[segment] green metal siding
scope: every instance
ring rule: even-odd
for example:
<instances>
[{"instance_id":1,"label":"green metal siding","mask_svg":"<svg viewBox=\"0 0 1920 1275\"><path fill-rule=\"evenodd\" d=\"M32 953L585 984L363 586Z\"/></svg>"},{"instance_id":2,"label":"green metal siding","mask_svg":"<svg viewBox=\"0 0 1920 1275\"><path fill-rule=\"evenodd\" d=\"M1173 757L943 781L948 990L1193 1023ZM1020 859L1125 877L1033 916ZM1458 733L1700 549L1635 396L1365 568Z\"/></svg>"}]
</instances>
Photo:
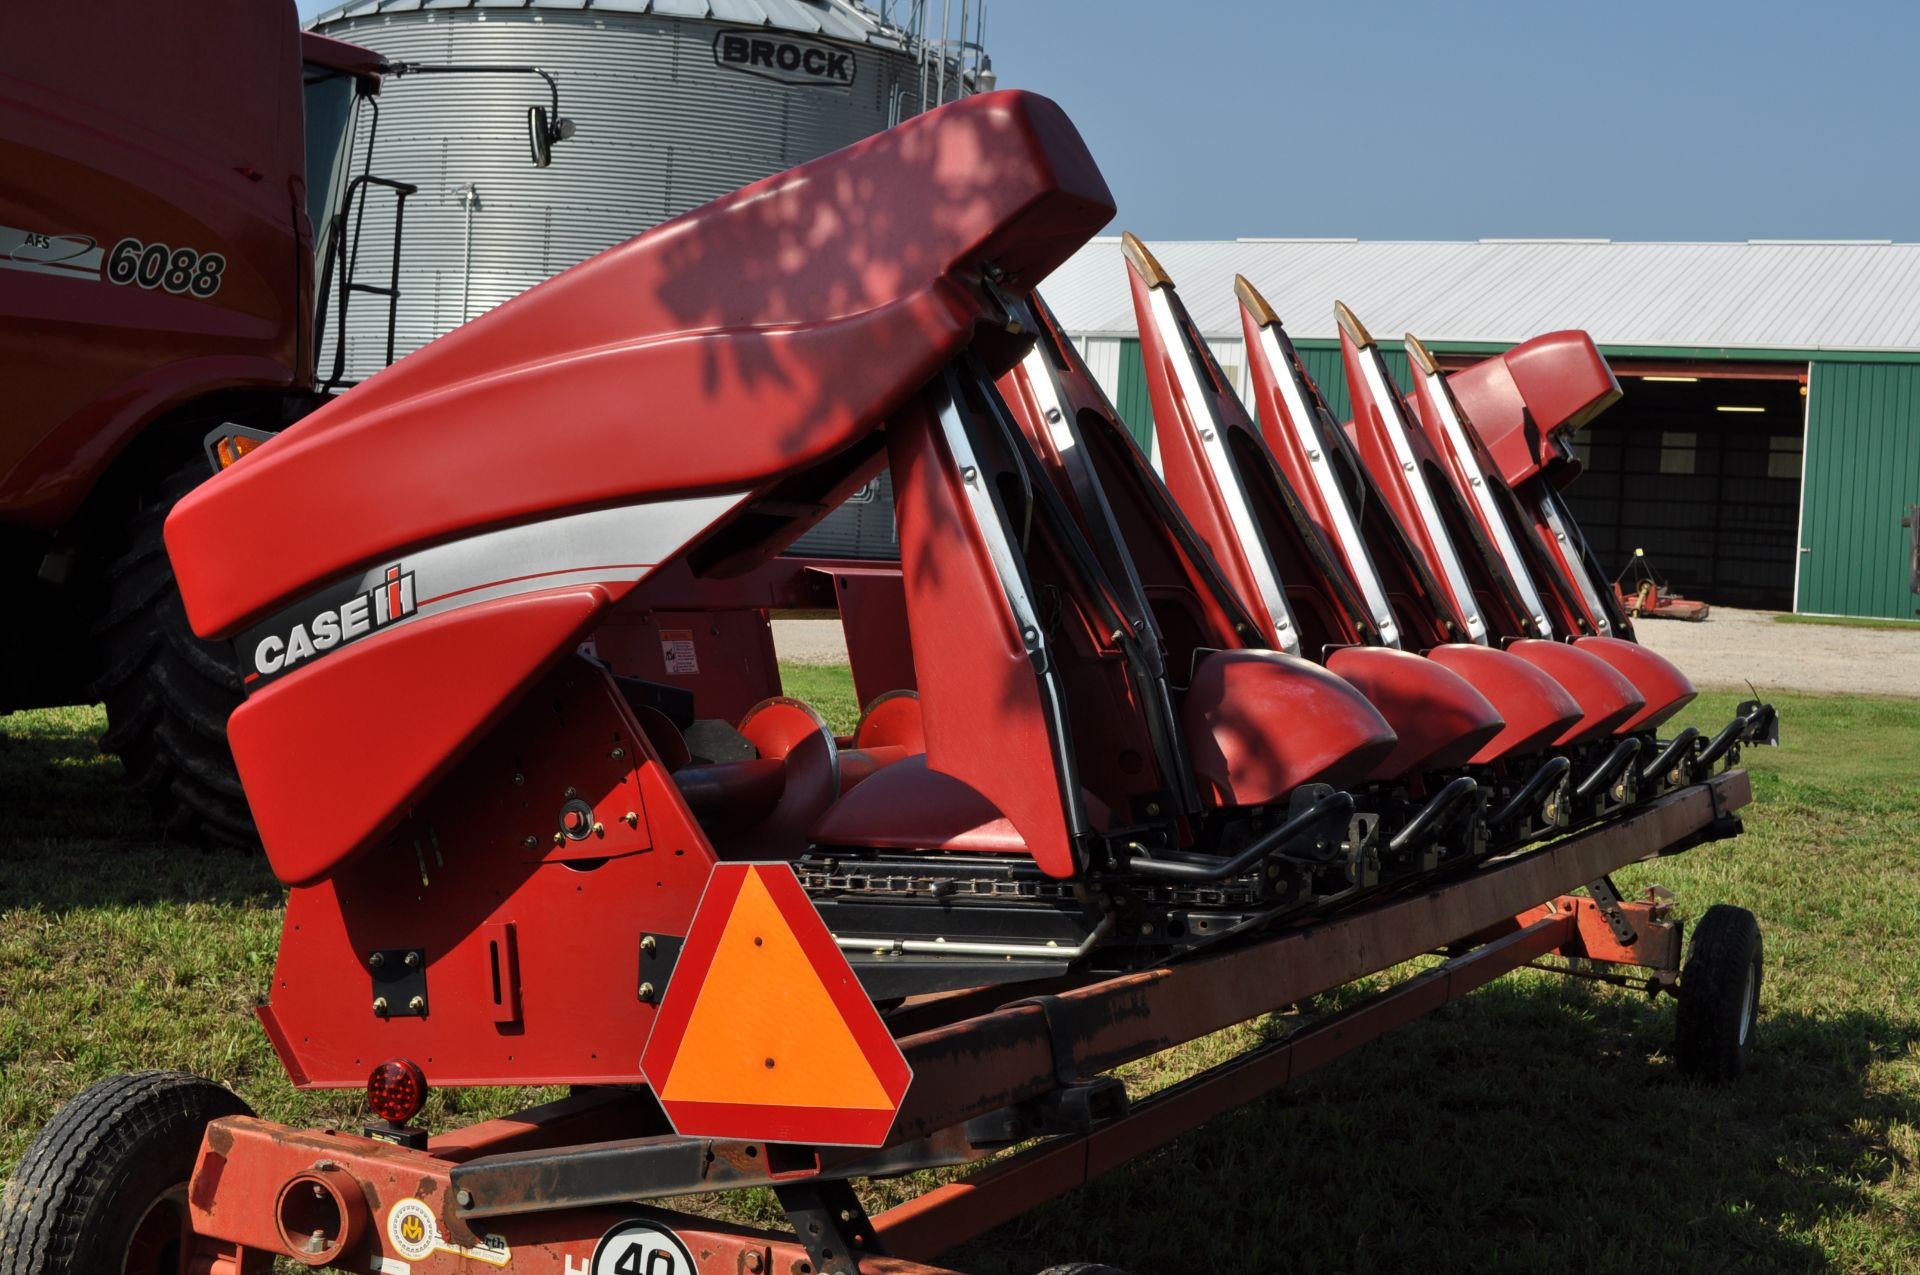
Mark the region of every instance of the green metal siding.
<instances>
[{"instance_id":1,"label":"green metal siding","mask_svg":"<svg viewBox=\"0 0 1920 1275\"><path fill-rule=\"evenodd\" d=\"M1329 409L1338 420L1345 421L1351 416L1351 400L1347 385L1341 352L1337 342L1321 342L1299 341L1296 345L1309 376L1319 389ZM1410 392L1412 384L1409 360L1403 349L1390 345L1382 345L1381 350L1388 369L1403 394Z\"/></svg>"},{"instance_id":2,"label":"green metal siding","mask_svg":"<svg viewBox=\"0 0 1920 1275\"><path fill-rule=\"evenodd\" d=\"M1873 361L1900 357L1841 354L1814 360L1809 389L1800 543L1810 550L1801 556L1796 608L1809 613L1911 618L1920 602L1909 590L1908 538L1899 521L1906 506L1920 502L1920 362ZM1120 340L1118 410L1143 447L1152 429L1152 413L1138 339ZM1337 341L1307 340L1296 342L1304 362L1335 416L1344 421L1352 409ZM1383 349L1388 365L1404 391L1411 383L1405 352L1390 345ZM1607 348L1609 356L1704 356L1716 351ZM1789 352L1725 351L1725 356L1788 358Z\"/></svg>"},{"instance_id":3,"label":"green metal siding","mask_svg":"<svg viewBox=\"0 0 1920 1275\"><path fill-rule=\"evenodd\" d=\"M1114 405L1130 432L1143 449L1151 453L1150 437L1154 428L1150 394L1145 374L1140 341L1136 338L1122 338L1119 343L1119 363L1117 400Z\"/></svg>"},{"instance_id":4,"label":"green metal siding","mask_svg":"<svg viewBox=\"0 0 1920 1275\"><path fill-rule=\"evenodd\" d=\"M1920 365L1814 361L1810 380L1800 543L1809 551L1802 554L1797 610L1814 613L1912 618L1917 600L1909 590L1908 534L1899 524L1905 507L1920 500Z\"/></svg>"}]
</instances>

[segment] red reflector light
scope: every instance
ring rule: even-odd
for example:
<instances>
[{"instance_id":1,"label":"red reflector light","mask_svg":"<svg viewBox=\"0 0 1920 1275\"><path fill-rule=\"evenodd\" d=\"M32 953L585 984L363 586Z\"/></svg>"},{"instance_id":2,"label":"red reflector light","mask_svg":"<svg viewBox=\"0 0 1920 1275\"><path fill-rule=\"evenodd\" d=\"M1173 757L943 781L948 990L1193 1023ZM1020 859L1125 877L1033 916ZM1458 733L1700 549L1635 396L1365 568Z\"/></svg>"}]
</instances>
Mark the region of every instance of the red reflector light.
<instances>
[{"instance_id":1,"label":"red reflector light","mask_svg":"<svg viewBox=\"0 0 1920 1275\"><path fill-rule=\"evenodd\" d=\"M426 1101L427 1087L423 1071L416 1063L406 1059L390 1059L379 1064L369 1076L367 1088L369 1106L378 1115L393 1124L404 1125L418 1113Z\"/></svg>"}]
</instances>

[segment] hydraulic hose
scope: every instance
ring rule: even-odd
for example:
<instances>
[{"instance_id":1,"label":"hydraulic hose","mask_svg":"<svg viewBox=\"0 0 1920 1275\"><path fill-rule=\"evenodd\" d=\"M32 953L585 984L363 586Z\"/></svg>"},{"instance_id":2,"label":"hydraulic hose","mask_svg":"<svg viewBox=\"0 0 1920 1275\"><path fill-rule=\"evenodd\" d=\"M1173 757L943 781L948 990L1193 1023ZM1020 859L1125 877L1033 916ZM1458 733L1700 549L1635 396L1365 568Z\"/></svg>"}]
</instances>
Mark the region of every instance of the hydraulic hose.
<instances>
[{"instance_id":1,"label":"hydraulic hose","mask_svg":"<svg viewBox=\"0 0 1920 1275\"><path fill-rule=\"evenodd\" d=\"M1415 816L1388 841L1389 851L1399 852L1425 838L1434 826L1457 805L1479 790L1479 784L1470 777L1461 776L1452 780L1433 796Z\"/></svg>"},{"instance_id":2,"label":"hydraulic hose","mask_svg":"<svg viewBox=\"0 0 1920 1275\"><path fill-rule=\"evenodd\" d=\"M1536 802L1543 793L1571 769L1572 762L1563 755L1546 760L1500 810L1487 819L1488 827L1498 827L1510 822Z\"/></svg>"},{"instance_id":3,"label":"hydraulic hose","mask_svg":"<svg viewBox=\"0 0 1920 1275\"><path fill-rule=\"evenodd\" d=\"M1214 882L1240 875L1261 861L1283 850L1287 844L1329 817L1351 815L1355 803L1350 793L1340 791L1331 794L1252 843L1233 858L1210 864L1190 861L1134 857L1129 859L1125 869L1142 874L1185 881Z\"/></svg>"},{"instance_id":4,"label":"hydraulic hose","mask_svg":"<svg viewBox=\"0 0 1920 1275\"><path fill-rule=\"evenodd\" d=\"M1605 759L1575 786L1575 797L1585 800L1600 792L1640 750L1643 741L1636 737L1624 739L1618 742Z\"/></svg>"},{"instance_id":5,"label":"hydraulic hose","mask_svg":"<svg viewBox=\"0 0 1920 1275\"><path fill-rule=\"evenodd\" d=\"M1651 781L1664 774L1701 734L1696 728L1686 727L1640 770L1641 781Z\"/></svg>"},{"instance_id":6,"label":"hydraulic hose","mask_svg":"<svg viewBox=\"0 0 1920 1275\"><path fill-rule=\"evenodd\" d=\"M1703 750L1696 763L1702 773L1708 771L1735 743L1739 741L1759 715L1755 713L1737 716L1726 725Z\"/></svg>"}]
</instances>

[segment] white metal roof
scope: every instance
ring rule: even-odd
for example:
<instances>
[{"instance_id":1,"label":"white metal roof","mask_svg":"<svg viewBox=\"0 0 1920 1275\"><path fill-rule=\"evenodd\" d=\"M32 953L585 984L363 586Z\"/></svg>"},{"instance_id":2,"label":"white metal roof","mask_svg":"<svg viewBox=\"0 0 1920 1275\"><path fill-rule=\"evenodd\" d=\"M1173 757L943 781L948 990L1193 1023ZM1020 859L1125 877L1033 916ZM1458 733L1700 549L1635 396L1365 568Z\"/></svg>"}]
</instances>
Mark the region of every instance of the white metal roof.
<instances>
[{"instance_id":1,"label":"white metal roof","mask_svg":"<svg viewBox=\"0 0 1920 1275\"><path fill-rule=\"evenodd\" d=\"M308 25L321 28L340 19L428 10L473 9L589 10L605 13L636 14L652 13L664 17L703 19L740 26L758 26L856 43L867 43L896 48L904 47L909 37L898 27L883 23L879 16L857 0L355 0L318 14Z\"/></svg>"},{"instance_id":2,"label":"white metal roof","mask_svg":"<svg viewBox=\"0 0 1920 1275\"><path fill-rule=\"evenodd\" d=\"M1876 242L1619 243L1600 240L1489 240L1462 242L1243 239L1234 241L1147 241L1206 336L1240 336L1232 277L1244 273L1266 296L1295 338L1336 338L1332 303L1343 300L1382 340L1408 330L1426 340L1514 343L1556 328L1585 328L1601 345L1920 352L1920 244ZM1119 239L1105 236L1084 247L1040 287L1065 329L1077 335L1135 335L1135 321Z\"/></svg>"}]
</instances>

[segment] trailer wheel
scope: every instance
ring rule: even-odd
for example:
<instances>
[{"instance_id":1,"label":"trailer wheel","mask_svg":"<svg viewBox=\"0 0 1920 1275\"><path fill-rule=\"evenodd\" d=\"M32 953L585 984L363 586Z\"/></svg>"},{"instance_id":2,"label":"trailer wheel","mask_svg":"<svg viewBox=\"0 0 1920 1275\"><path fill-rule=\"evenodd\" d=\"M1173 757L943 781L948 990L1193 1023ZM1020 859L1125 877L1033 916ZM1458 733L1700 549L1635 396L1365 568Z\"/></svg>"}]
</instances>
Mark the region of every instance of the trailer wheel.
<instances>
[{"instance_id":1,"label":"trailer wheel","mask_svg":"<svg viewBox=\"0 0 1920 1275\"><path fill-rule=\"evenodd\" d=\"M203 460L178 469L144 497L105 576L102 616L95 628L102 672L93 689L105 702L110 726L100 741L102 749L120 756L132 788L145 800L167 833L198 841L244 848L256 845L256 833L227 742L226 719L242 698L238 671L227 647L198 638L188 623L162 537L163 520L176 502L209 475Z\"/></svg>"},{"instance_id":2,"label":"trailer wheel","mask_svg":"<svg viewBox=\"0 0 1920 1275\"><path fill-rule=\"evenodd\" d=\"M1677 1058L1684 1074L1715 1084L1728 1083L1747 1070L1756 1035L1764 968L1762 935L1755 915L1743 908L1722 904L1711 907L1695 928L1680 981L1680 1000L1677 1016Z\"/></svg>"},{"instance_id":3,"label":"trailer wheel","mask_svg":"<svg viewBox=\"0 0 1920 1275\"><path fill-rule=\"evenodd\" d=\"M64 1275L69 1272L136 1275L184 1275L193 1257L187 1210L187 1186L207 1123L221 1117L253 1114L245 1102L225 1087L185 1073L150 1071L112 1077L89 1087L60 1110L29 1146L0 1199L0 1275Z\"/></svg>"}]
</instances>

